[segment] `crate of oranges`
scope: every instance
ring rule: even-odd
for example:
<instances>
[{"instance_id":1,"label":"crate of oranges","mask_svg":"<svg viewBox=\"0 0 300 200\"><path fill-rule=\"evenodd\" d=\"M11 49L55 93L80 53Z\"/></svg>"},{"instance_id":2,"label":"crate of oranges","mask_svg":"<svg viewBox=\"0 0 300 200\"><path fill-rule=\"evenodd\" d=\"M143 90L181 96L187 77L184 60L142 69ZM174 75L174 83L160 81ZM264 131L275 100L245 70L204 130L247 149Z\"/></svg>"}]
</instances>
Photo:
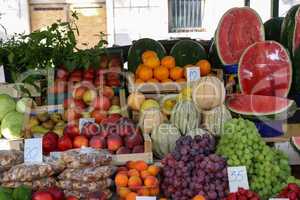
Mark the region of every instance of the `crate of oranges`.
<instances>
[{"instance_id":1,"label":"crate of oranges","mask_svg":"<svg viewBox=\"0 0 300 200\"><path fill-rule=\"evenodd\" d=\"M118 197L123 200L135 200L137 196L159 196L160 191L159 186L159 180L158 176L161 169L156 165L149 165L143 161L129 161L126 165L118 168L117 173L114 180L116 186Z\"/></svg>"},{"instance_id":2,"label":"crate of oranges","mask_svg":"<svg viewBox=\"0 0 300 200\"><path fill-rule=\"evenodd\" d=\"M177 66L176 63L175 58L171 56L165 56L160 59L155 51L147 50L142 53L141 58L141 62L137 67L134 73L130 71L127 76L128 84L128 88L130 93L134 91L139 91L143 93L177 93L186 87L186 68L194 66L198 66L201 72L201 76L214 75L214 73L211 68L209 61L204 59L200 59L195 65L190 64L185 66Z\"/></svg>"}]
</instances>

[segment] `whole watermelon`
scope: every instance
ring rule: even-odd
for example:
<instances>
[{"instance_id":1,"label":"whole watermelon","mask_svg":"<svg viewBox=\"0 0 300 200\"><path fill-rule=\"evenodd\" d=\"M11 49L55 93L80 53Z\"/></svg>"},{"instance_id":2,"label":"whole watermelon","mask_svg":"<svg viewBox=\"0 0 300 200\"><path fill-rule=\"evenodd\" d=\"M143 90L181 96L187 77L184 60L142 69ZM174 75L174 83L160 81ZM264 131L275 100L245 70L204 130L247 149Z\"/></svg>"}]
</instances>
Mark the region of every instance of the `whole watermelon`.
<instances>
[{"instance_id":1,"label":"whole watermelon","mask_svg":"<svg viewBox=\"0 0 300 200\"><path fill-rule=\"evenodd\" d=\"M15 110L16 108L16 104L13 98L6 94L0 94L0 120L2 120L5 115L10 112Z\"/></svg>"}]
</instances>

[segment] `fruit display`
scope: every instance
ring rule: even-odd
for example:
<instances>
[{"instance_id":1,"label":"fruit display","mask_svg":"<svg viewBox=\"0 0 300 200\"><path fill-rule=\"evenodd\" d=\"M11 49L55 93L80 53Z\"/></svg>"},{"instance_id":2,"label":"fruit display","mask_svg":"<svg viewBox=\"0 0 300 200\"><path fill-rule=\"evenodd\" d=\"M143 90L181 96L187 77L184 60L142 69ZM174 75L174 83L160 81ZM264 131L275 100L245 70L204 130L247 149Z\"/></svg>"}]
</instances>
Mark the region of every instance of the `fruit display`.
<instances>
[{"instance_id":1,"label":"fruit display","mask_svg":"<svg viewBox=\"0 0 300 200\"><path fill-rule=\"evenodd\" d=\"M252 95L237 94L229 97L227 101L227 105L228 109L234 113L239 115L245 118L253 118L274 119L282 120L286 119L294 114L297 108L295 101L284 98L272 96Z\"/></svg>"},{"instance_id":2,"label":"fruit display","mask_svg":"<svg viewBox=\"0 0 300 200\"><path fill-rule=\"evenodd\" d=\"M216 135L221 135L223 132L225 122L233 118L232 117L230 111L227 109L225 105L221 105L211 110L205 111L201 111L201 118L202 122L201 123L204 128L208 130L212 133Z\"/></svg>"},{"instance_id":3,"label":"fruit display","mask_svg":"<svg viewBox=\"0 0 300 200\"><path fill-rule=\"evenodd\" d=\"M238 188L238 191L233 193L229 193L229 194L226 198L226 200L260 200L260 197L254 192L253 191L242 188Z\"/></svg>"},{"instance_id":4,"label":"fruit display","mask_svg":"<svg viewBox=\"0 0 300 200\"><path fill-rule=\"evenodd\" d=\"M198 112L194 104L191 100L187 100L185 101L179 101L175 106L172 111L170 122L176 126L180 131L182 135L186 135L188 131L190 131L198 127L201 121L201 117Z\"/></svg>"},{"instance_id":5,"label":"fruit display","mask_svg":"<svg viewBox=\"0 0 300 200\"><path fill-rule=\"evenodd\" d=\"M300 189L299 185L298 185L294 183L289 183L286 187L282 189L282 190L277 196L277 198L288 198L290 200L296 200L300 198Z\"/></svg>"},{"instance_id":6,"label":"fruit display","mask_svg":"<svg viewBox=\"0 0 300 200\"><path fill-rule=\"evenodd\" d=\"M205 110L210 110L219 106L223 104L225 99L225 90L224 85L218 78L211 76L206 76L208 77L204 77L194 86L192 95L193 101L198 111Z\"/></svg>"},{"instance_id":7,"label":"fruit display","mask_svg":"<svg viewBox=\"0 0 300 200\"><path fill-rule=\"evenodd\" d=\"M150 109L146 110L140 114L139 121L139 127L141 128L142 132L147 134L151 133L152 130L161 124L164 120L165 119L163 115L159 109L157 109L153 108L155 109Z\"/></svg>"},{"instance_id":8,"label":"fruit display","mask_svg":"<svg viewBox=\"0 0 300 200\"><path fill-rule=\"evenodd\" d=\"M174 150L177 139L179 139L181 135L180 131L172 124L162 123L159 125L154 129L153 130L151 134L151 138L153 143L153 151L156 157L157 156L158 158L162 158L166 155Z\"/></svg>"},{"instance_id":9,"label":"fruit display","mask_svg":"<svg viewBox=\"0 0 300 200\"><path fill-rule=\"evenodd\" d=\"M292 64L288 53L282 45L274 41L267 41L263 42L257 42L248 47L243 53L239 61L238 75L240 88L242 93L246 94L261 95L271 96L286 97L289 93L292 82Z\"/></svg>"},{"instance_id":10,"label":"fruit display","mask_svg":"<svg viewBox=\"0 0 300 200\"><path fill-rule=\"evenodd\" d=\"M120 199L129 200L135 200L137 196L158 196L160 192L159 184L160 184L158 177L160 171L160 167L153 165L149 165L143 161L129 161L126 166L119 167L116 175L114 181L117 188L117 193Z\"/></svg>"},{"instance_id":11,"label":"fruit display","mask_svg":"<svg viewBox=\"0 0 300 200\"><path fill-rule=\"evenodd\" d=\"M249 183L251 190L257 192L262 199L266 199L278 193L291 175L291 170L289 165L287 156L283 153L268 146L266 144L260 136L254 124L250 121L240 118L238 119L233 119L225 123L224 128L224 134L222 134L217 149L217 154L224 156L228 159L227 162L229 166L246 166Z\"/></svg>"},{"instance_id":12,"label":"fruit display","mask_svg":"<svg viewBox=\"0 0 300 200\"><path fill-rule=\"evenodd\" d=\"M214 154L216 146L215 138L212 135L206 134L201 136L199 135L195 136L193 140L191 136L182 137L176 142L176 146L174 151L164 157L162 161L163 167L163 177L161 186L164 196L175 200L178 199L191 199L197 195L205 197L203 199L212 200L223 199L226 195L228 191L227 166L225 158Z\"/></svg>"},{"instance_id":13,"label":"fruit display","mask_svg":"<svg viewBox=\"0 0 300 200\"><path fill-rule=\"evenodd\" d=\"M28 123L26 126L26 130L28 135L37 136L42 136L48 132L51 131L55 133L60 136L64 135L63 134L63 131L66 125L66 121L64 117L63 113L55 112L38 112L40 113L33 114L31 115Z\"/></svg>"},{"instance_id":14,"label":"fruit display","mask_svg":"<svg viewBox=\"0 0 300 200\"><path fill-rule=\"evenodd\" d=\"M215 43L218 56L223 65L238 64L239 60L245 49L255 42L260 42L265 40L264 26L261 19L254 9L247 7L240 8L234 8L230 9L224 14L219 22L218 27L216 31L215 38Z\"/></svg>"}]
</instances>

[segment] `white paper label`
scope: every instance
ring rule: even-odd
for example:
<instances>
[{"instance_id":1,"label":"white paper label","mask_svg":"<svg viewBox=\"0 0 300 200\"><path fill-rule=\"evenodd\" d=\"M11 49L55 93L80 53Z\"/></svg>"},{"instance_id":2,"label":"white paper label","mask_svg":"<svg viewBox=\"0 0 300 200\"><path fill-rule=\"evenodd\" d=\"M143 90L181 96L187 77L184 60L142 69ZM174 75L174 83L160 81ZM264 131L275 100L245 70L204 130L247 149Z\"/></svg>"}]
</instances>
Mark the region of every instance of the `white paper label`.
<instances>
[{"instance_id":1,"label":"white paper label","mask_svg":"<svg viewBox=\"0 0 300 200\"><path fill-rule=\"evenodd\" d=\"M228 167L227 170L228 174L229 186L230 192L236 192L238 189L239 188L249 189L249 185L247 175L247 171L245 166L239 166L235 167Z\"/></svg>"},{"instance_id":2,"label":"white paper label","mask_svg":"<svg viewBox=\"0 0 300 200\"><path fill-rule=\"evenodd\" d=\"M196 67L188 67L187 70L187 81L190 82L196 81L200 80L201 75L200 70L200 68L195 66Z\"/></svg>"},{"instance_id":3,"label":"white paper label","mask_svg":"<svg viewBox=\"0 0 300 200\"><path fill-rule=\"evenodd\" d=\"M290 200L287 198L271 198L268 200Z\"/></svg>"},{"instance_id":4,"label":"white paper label","mask_svg":"<svg viewBox=\"0 0 300 200\"><path fill-rule=\"evenodd\" d=\"M90 122L94 123L95 122L95 118L80 118L79 121L79 129L81 134L82 128L85 124Z\"/></svg>"},{"instance_id":5,"label":"white paper label","mask_svg":"<svg viewBox=\"0 0 300 200\"><path fill-rule=\"evenodd\" d=\"M5 83L6 82L5 77L4 69L3 65L0 65L0 83Z\"/></svg>"},{"instance_id":6,"label":"white paper label","mask_svg":"<svg viewBox=\"0 0 300 200\"><path fill-rule=\"evenodd\" d=\"M156 197L154 196L138 196L137 195L136 200L156 200Z\"/></svg>"},{"instance_id":7,"label":"white paper label","mask_svg":"<svg viewBox=\"0 0 300 200\"><path fill-rule=\"evenodd\" d=\"M24 162L27 163L41 163L43 162L42 145L42 138L34 138L32 139L25 139L24 152Z\"/></svg>"}]
</instances>

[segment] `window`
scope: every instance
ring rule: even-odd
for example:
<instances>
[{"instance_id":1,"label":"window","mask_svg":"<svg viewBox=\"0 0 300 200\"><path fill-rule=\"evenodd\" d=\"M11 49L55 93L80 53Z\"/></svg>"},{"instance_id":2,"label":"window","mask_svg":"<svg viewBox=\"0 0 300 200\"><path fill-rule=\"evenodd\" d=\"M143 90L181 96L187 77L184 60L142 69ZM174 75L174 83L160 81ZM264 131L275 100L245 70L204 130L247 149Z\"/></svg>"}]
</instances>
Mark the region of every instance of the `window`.
<instances>
[{"instance_id":1,"label":"window","mask_svg":"<svg viewBox=\"0 0 300 200\"><path fill-rule=\"evenodd\" d=\"M203 9L205 0L169 0L169 32L198 32L204 30L201 28L202 24Z\"/></svg>"}]
</instances>

